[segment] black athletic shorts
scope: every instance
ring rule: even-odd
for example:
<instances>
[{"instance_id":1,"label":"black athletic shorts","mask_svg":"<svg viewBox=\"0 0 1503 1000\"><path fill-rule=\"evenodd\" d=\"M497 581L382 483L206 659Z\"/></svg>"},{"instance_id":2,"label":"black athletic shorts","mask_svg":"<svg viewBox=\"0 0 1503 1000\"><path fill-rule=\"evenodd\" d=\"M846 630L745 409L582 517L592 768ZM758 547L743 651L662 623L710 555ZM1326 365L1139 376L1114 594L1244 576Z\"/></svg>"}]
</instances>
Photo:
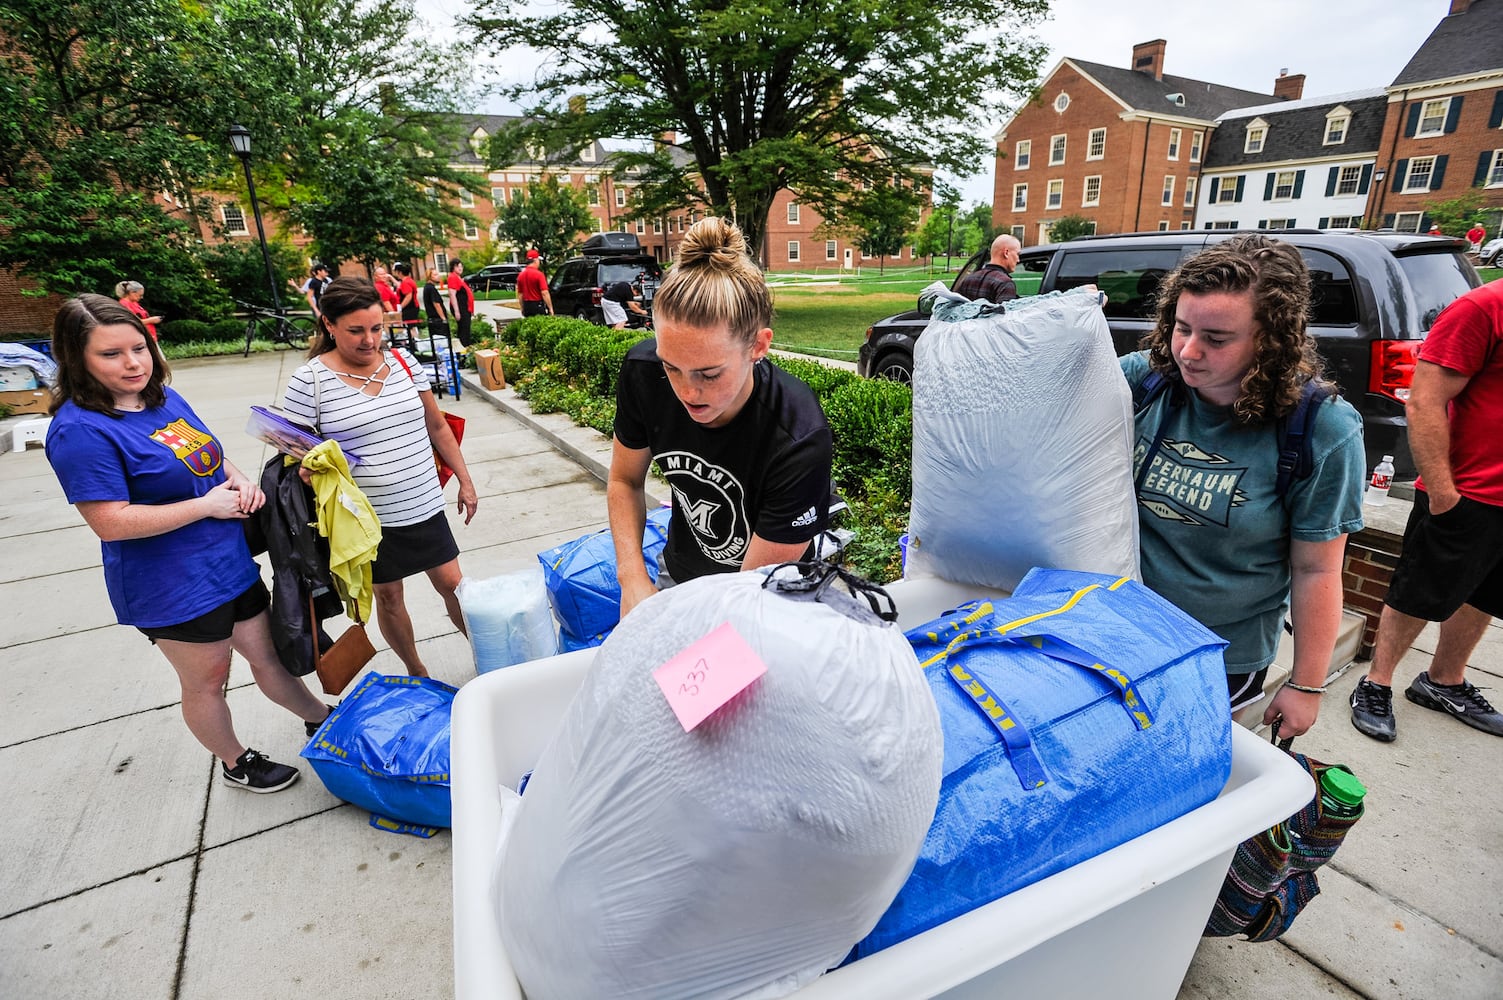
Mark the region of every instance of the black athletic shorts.
<instances>
[{"instance_id":1,"label":"black athletic shorts","mask_svg":"<svg viewBox=\"0 0 1503 1000\"><path fill-rule=\"evenodd\" d=\"M415 524L396 527L382 526L382 537L372 571L373 584L395 582L442 565L457 558L459 551L445 512L441 510L427 520Z\"/></svg>"},{"instance_id":2,"label":"black athletic shorts","mask_svg":"<svg viewBox=\"0 0 1503 1000\"><path fill-rule=\"evenodd\" d=\"M206 613L188 621L174 625L137 629L155 643L159 638L198 644L213 644L230 638L236 623L254 618L269 607L270 595L263 582L258 578L253 584L238 596Z\"/></svg>"},{"instance_id":3,"label":"black athletic shorts","mask_svg":"<svg viewBox=\"0 0 1503 1000\"><path fill-rule=\"evenodd\" d=\"M547 309L543 300L522 300L522 313L524 317L528 317L547 314Z\"/></svg>"},{"instance_id":4,"label":"black athletic shorts","mask_svg":"<svg viewBox=\"0 0 1503 1000\"><path fill-rule=\"evenodd\" d=\"M1245 674L1228 674L1227 678L1230 710L1234 713L1262 696L1269 668L1265 667L1260 670Z\"/></svg>"},{"instance_id":5,"label":"black athletic shorts","mask_svg":"<svg viewBox=\"0 0 1503 1000\"><path fill-rule=\"evenodd\" d=\"M1406 615L1430 621L1445 621L1465 603L1493 617L1503 617L1503 508L1463 497L1454 508L1436 516L1430 513L1427 493L1416 489L1411 513L1404 533L1402 554L1394 571L1385 604Z\"/></svg>"}]
</instances>

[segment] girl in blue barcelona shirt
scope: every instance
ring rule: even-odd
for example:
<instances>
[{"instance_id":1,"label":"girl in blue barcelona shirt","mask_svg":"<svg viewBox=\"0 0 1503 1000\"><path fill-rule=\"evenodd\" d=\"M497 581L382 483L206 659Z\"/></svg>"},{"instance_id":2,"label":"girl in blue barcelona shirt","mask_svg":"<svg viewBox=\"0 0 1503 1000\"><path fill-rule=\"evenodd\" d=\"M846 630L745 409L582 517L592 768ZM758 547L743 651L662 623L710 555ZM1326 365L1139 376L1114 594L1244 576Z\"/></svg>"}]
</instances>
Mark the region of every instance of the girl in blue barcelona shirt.
<instances>
[{"instance_id":1,"label":"girl in blue barcelona shirt","mask_svg":"<svg viewBox=\"0 0 1503 1000\"><path fill-rule=\"evenodd\" d=\"M56 315L53 342L58 378L45 452L69 500L101 540L106 587L119 623L134 626L157 646L179 674L184 720L197 740L220 759L224 782L254 792L275 792L297 780L298 769L272 761L238 741L224 693L233 648L248 660L257 685L269 698L311 725L323 721L330 709L280 665L269 630L268 595L244 538L242 522L265 502L260 489L224 457L222 446L182 397L165 385L170 375L157 347L137 317L105 296L86 294L67 301Z\"/></svg>"}]
</instances>

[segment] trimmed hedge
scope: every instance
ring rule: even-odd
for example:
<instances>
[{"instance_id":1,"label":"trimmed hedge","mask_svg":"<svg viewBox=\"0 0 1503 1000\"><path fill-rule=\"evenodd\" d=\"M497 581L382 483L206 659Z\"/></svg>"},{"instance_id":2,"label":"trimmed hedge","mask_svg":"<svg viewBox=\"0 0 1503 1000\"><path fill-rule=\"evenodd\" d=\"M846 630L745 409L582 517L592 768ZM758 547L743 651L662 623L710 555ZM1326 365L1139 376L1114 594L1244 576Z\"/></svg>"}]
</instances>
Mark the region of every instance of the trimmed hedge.
<instances>
[{"instance_id":1,"label":"trimmed hedge","mask_svg":"<svg viewBox=\"0 0 1503 1000\"><path fill-rule=\"evenodd\" d=\"M834 476L836 488L851 507L844 524L856 533L847 550L848 565L861 576L883 583L900 576L901 562L897 539L906 528L911 494L912 397L909 386L890 381L862 379L850 371L806 359L778 356L771 361L812 387L832 428ZM498 349L507 380L535 412L566 412L580 425L593 427L607 437L613 432L616 383L627 351L645 336L641 331L614 330L571 318L542 316L516 320L498 332L494 341L477 340L476 346Z\"/></svg>"}]
</instances>

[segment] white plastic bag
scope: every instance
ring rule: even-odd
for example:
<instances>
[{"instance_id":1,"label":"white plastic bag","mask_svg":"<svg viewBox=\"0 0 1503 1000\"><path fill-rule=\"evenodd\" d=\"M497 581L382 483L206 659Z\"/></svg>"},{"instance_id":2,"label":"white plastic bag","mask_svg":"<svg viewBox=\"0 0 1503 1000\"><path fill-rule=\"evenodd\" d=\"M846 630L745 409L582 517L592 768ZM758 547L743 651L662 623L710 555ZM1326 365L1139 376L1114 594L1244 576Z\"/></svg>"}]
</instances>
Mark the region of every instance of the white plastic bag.
<instances>
[{"instance_id":1,"label":"white plastic bag","mask_svg":"<svg viewBox=\"0 0 1503 1000\"><path fill-rule=\"evenodd\" d=\"M1094 291L1078 289L1007 302L1004 308L940 297L929 325L916 343L913 383L913 482L907 576L929 576L1011 590L1033 566L1138 577L1138 524L1132 472L1133 420L1131 393L1114 352L1110 332Z\"/></svg>"},{"instance_id":2,"label":"white plastic bag","mask_svg":"<svg viewBox=\"0 0 1503 1000\"><path fill-rule=\"evenodd\" d=\"M839 963L877 921L906 878L932 819L941 776L942 744L937 712L911 648L895 625L883 623L847 594L826 591L816 599L795 599L763 587L766 572L704 577L662 592L637 607L605 641L557 733L532 773L498 853L496 896L507 955L529 1000L720 998L778 997L793 991ZM686 734L651 675L657 666L728 621L768 667L764 676ZM795 569L784 568L772 583L799 578Z\"/></svg>"},{"instance_id":3,"label":"white plastic bag","mask_svg":"<svg viewBox=\"0 0 1503 1000\"><path fill-rule=\"evenodd\" d=\"M541 566L533 565L523 570L482 580L463 578L456 589L473 652L477 674L555 654L558 650L557 632L547 595Z\"/></svg>"}]
</instances>

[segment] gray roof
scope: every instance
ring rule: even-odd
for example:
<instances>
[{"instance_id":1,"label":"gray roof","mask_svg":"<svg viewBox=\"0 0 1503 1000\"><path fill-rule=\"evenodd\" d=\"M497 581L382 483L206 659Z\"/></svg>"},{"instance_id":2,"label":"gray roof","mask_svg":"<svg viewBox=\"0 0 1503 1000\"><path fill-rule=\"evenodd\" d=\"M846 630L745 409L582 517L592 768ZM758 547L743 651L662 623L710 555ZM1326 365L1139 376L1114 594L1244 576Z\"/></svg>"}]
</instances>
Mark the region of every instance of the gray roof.
<instances>
[{"instance_id":1,"label":"gray roof","mask_svg":"<svg viewBox=\"0 0 1503 1000\"><path fill-rule=\"evenodd\" d=\"M1204 158L1204 170L1336 155L1354 157L1378 152L1388 100L1383 91L1367 91L1361 96L1351 94L1293 102L1286 108L1275 105L1240 110L1222 117L1210 138ZM1323 144L1327 113L1339 105L1351 110L1351 119L1344 143L1328 146ZM1245 153L1246 123L1259 117L1269 124L1263 151L1253 154Z\"/></svg>"},{"instance_id":2,"label":"gray roof","mask_svg":"<svg viewBox=\"0 0 1503 1000\"><path fill-rule=\"evenodd\" d=\"M1230 109L1252 105L1266 104L1276 99L1273 94L1248 91L1165 73L1160 81L1140 71L1070 58L1070 62L1088 74L1131 107L1148 113L1207 120L1213 120ZM1182 107L1165 99L1173 94L1182 94L1185 102Z\"/></svg>"},{"instance_id":3,"label":"gray roof","mask_svg":"<svg viewBox=\"0 0 1503 1000\"><path fill-rule=\"evenodd\" d=\"M1474 0L1469 9L1462 13L1445 16L1393 81L1392 87L1410 86L1430 81L1452 78L1469 74L1503 69L1503 0Z\"/></svg>"},{"instance_id":4,"label":"gray roof","mask_svg":"<svg viewBox=\"0 0 1503 1000\"><path fill-rule=\"evenodd\" d=\"M455 151L451 162L464 166L486 166L483 158L476 154L470 145L469 139L477 126L483 128L488 135L494 135L499 131L523 120L521 116L482 114L455 115L462 128L462 139L460 148ZM548 163L555 166L574 166L586 168L600 168L607 156L607 152L598 140L591 143L595 158L589 162L576 158L563 158L551 154L547 159ZM527 164L536 161L522 161Z\"/></svg>"}]
</instances>

